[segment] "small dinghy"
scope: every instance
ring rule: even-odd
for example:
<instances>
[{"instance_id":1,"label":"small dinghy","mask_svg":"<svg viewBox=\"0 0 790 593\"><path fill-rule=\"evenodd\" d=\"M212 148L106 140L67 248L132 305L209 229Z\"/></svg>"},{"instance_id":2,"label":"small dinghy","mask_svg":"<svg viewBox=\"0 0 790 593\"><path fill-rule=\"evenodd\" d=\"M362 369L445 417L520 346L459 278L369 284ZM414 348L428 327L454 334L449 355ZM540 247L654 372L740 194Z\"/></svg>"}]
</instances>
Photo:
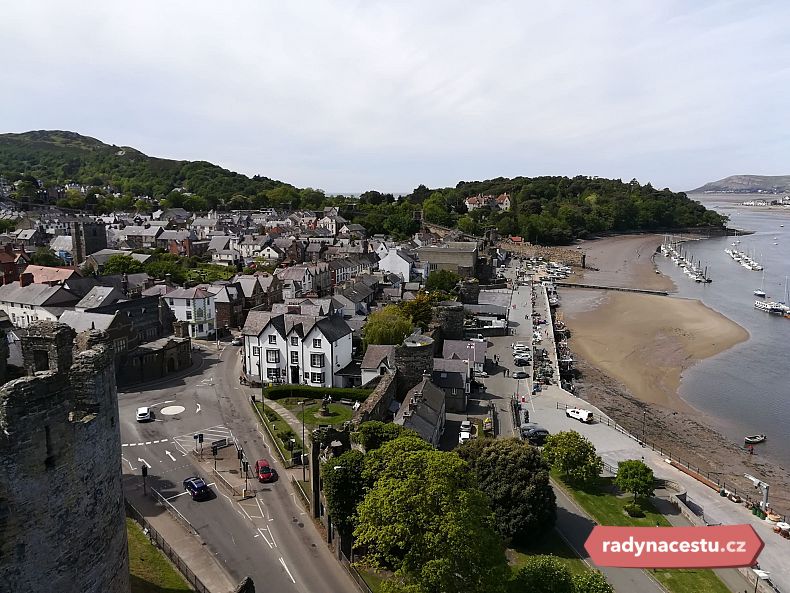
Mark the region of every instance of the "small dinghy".
<instances>
[{"instance_id":1,"label":"small dinghy","mask_svg":"<svg viewBox=\"0 0 790 593\"><path fill-rule=\"evenodd\" d=\"M757 435L752 435L744 437L745 444L756 444L764 442L766 439L766 434L759 434Z\"/></svg>"}]
</instances>

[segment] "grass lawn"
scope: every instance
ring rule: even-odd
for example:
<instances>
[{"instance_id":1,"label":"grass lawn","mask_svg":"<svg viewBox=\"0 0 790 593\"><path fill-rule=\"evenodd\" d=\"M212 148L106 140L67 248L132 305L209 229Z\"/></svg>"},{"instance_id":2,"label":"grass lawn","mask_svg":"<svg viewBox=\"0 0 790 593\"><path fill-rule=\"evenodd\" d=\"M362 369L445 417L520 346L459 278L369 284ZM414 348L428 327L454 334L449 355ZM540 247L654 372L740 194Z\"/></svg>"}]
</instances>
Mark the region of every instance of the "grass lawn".
<instances>
[{"instance_id":1,"label":"grass lawn","mask_svg":"<svg viewBox=\"0 0 790 593\"><path fill-rule=\"evenodd\" d=\"M328 405L328 415L324 416L318 415L321 408L321 403L313 403L304 407L304 415L300 406L295 406L292 410L300 421L304 421L307 426L316 426L320 424L335 425L352 420L353 412L352 408L342 404L332 403Z\"/></svg>"},{"instance_id":2,"label":"grass lawn","mask_svg":"<svg viewBox=\"0 0 790 593\"><path fill-rule=\"evenodd\" d=\"M265 408L261 402L256 402L255 405L266 421L267 426L274 436L275 443L283 457L287 459L291 458L291 452L286 447L286 443L291 439L295 439L295 449L302 449L302 444L301 435L295 433L290 427L287 422L280 417L279 414L267 406Z\"/></svg>"},{"instance_id":3,"label":"grass lawn","mask_svg":"<svg viewBox=\"0 0 790 593\"><path fill-rule=\"evenodd\" d=\"M166 593L189 592L193 591L183 578L159 549L150 542L138 524L127 518L127 526L130 572L131 593Z\"/></svg>"},{"instance_id":4,"label":"grass lawn","mask_svg":"<svg viewBox=\"0 0 790 593\"><path fill-rule=\"evenodd\" d=\"M552 555L558 558L569 570L573 574L583 573L589 570L588 565L566 544L555 530L551 530L541 541L527 547L520 547L507 550L507 557L514 571L524 565L528 556L543 555Z\"/></svg>"},{"instance_id":5,"label":"grass lawn","mask_svg":"<svg viewBox=\"0 0 790 593\"><path fill-rule=\"evenodd\" d=\"M374 569L355 564L355 567L363 579L374 593L378 593L382 584L389 576L380 573Z\"/></svg>"},{"instance_id":6,"label":"grass lawn","mask_svg":"<svg viewBox=\"0 0 790 593\"><path fill-rule=\"evenodd\" d=\"M574 499L580 506L600 524L615 526L670 526L669 522L648 503L641 505L645 513L645 518L632 518L624 512L623 507L632 500L632 496L617 496L614 490L613 478L601 478L598 488L585 491L571 488L552 471L552 476ZM653 576L672 593L726 593L730 591L711 569L659 569L650 571Z\"/></svg>"}]
</instances>

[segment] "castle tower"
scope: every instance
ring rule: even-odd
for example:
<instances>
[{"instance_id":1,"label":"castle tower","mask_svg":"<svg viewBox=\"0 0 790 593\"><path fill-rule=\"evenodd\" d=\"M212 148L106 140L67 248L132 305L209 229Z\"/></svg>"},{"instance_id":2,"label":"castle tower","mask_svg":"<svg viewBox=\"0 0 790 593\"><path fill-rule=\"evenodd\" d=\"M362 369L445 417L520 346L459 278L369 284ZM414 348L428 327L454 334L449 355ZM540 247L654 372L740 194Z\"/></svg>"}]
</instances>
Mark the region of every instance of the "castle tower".
<instances>
[{"instance_id":1,"label":"castle tower","mask_svg":"<svg viewBox=\"0 0 790 593\"><path fill-rule=\"evenodd\" d=\"M418 333L414 333L406 338L403 343L395 347L395 365L398 370L398 382L397 389L398 393L405 393L421 381L425 371L432 373L435 344L432 337Z\"/></svg>"},{"instance_id":2,"label":"castle tower","mask_svg":"<svg viewBox=\"0 0 790 593\"><path fill-rule=\"evenodd\" d=\"M124 506L120 470L120 434L112 350L103 332L91 331L75 337L73 330L66 325L53 322L36 322L22 338L23 359L28 376L10 381L0 387L0 590L36 593L129 593L129 575Z\"/></svg>"}]
</instances>

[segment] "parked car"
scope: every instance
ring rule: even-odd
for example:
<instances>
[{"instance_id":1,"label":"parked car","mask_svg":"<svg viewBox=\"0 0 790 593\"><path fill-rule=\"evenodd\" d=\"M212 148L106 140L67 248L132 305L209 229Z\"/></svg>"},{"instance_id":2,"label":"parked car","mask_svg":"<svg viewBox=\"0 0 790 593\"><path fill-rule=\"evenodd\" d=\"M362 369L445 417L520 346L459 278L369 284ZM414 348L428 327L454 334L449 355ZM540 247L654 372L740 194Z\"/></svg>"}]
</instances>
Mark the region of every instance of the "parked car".
<instances>
[{"instance_id":1,"label":"parked car","mask_svg":"<svg viewBox=\"0 0 790 593\"><path fill-rule=\"evenodd\" d=\"M593 413L589 410L574 408L567 408L565 412L567 417L576 419L581 422L588 423L593 423Z\"/></svg>"},{"instance_id":2,"label":"parked car","mask_svg":"<svg viewBox=\"0 0 790 593\"><path fill-rule=\"evenodd\" d=\"M520 433L523 439L528 440L531 444L538 445L542 445L550 434L549 431L537 424L533 423L527 423L520 426Z\"/></svg>"},{"instance_id":3,"label":"parked car","mask_svg":"<svg viewBox=\"0 0 790 593\"><path fill-rule=\"evenodd\" d=\"M469 420L463 420L461 423L461 431L464 432L472 432L472 422Z\"/></svg>"},{"instance_id":4,"label":"parked car","mask_svg":"<svg viewBox=\"0 0 790 593\"><path fill-rule=\"evenodd\" d=\"M465 431L461 431L459 437L459 445L464 443L469 440L471 440L472 436L471 432Z\"/></svg>"},{"instance_id":5,"label":"parked car","mask_svg":"<svg viewBox=\"0 0 790 593\"><path fill-rule=\"evenodd\" d=\"M489 376L489 374L485 371L473 371L474 375L481 378L488 378Z\"/></svg>"},{"instance_id":6,"label":"parked car","mask_svg":"<svg viewBox=\"0 0 790 593\"><path fill-rule=\"evenodd\" d=\"M514 359L514 365L519 367L524 366L529 366L531 361L527 358L523 357L518 357Z\"/></svg>"},{"instance_id":7,"label":"parked car","mask_svg":"<svg viewBox=\"0 0 790 593\"><path fill-rule=\"evenodd\" d=\"M138 407L136 413L136 418L137 422L147 422L153 420L153 415L152 410L148 407Z\"/></svg>"},{"instance_id":8,"label":"parked car","mask_svg":"<svg viewBox=\"0 0 790 593\"><path fill-rule=\"evenodd\" d=\"M265 459L261 459L255 462L255 474L259 482L265 483L275 481L277 478L277 473L275 469L270 466L269 462Z\"/></svg>"},{"instance_id":9,"label":"parked car","mask_svg":"<svg viewBox=\"0 0 790 593\"><path fill-rule=\"evenodd\" d=\"M187 478L183 481L183 485L186 491L191 495L192 499L197 501L206 499L211 497L211 491L209 487L201 477L194 476Z\"/></svg>"},{"instance_id":10,"label":"parked car","mask_svg":"<svg viewBox=\"0 0 790 593\"><path fill-rule=\"evenodd\" d=\"M240 337L234 337L231 342L232 345L237 346L241 346L243 343L243 339Z\"/></svg>"},{"instance_id":11,"label":"parked car","mask_svg":"<svg viewBox=\"0 0 790 593\"><path fill-rule=\"evenodd\" d=\"M527 373L523 371L515 371L512 375L513 378L518 379L524 379L528 377L528 373Z\"/></svg>"}]
</instances>

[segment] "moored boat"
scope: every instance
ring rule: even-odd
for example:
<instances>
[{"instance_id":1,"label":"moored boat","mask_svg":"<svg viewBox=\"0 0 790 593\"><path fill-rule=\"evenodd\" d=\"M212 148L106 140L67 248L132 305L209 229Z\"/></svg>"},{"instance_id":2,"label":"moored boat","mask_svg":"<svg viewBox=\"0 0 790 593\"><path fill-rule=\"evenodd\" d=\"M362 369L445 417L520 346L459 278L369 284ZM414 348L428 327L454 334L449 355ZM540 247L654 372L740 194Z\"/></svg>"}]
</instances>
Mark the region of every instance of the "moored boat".
<instances>
[{"instance_id":1,"label":"moored boat","mask_svg":"<svg viewBox=\"0 0 790 593\"><path fill-rule=\"evenodd\" d=\"M764 442L767 438L765 434L759 434L755 435L744 436L744 440L746 444L756 444Z\"/></svg>"}]
</instances>

